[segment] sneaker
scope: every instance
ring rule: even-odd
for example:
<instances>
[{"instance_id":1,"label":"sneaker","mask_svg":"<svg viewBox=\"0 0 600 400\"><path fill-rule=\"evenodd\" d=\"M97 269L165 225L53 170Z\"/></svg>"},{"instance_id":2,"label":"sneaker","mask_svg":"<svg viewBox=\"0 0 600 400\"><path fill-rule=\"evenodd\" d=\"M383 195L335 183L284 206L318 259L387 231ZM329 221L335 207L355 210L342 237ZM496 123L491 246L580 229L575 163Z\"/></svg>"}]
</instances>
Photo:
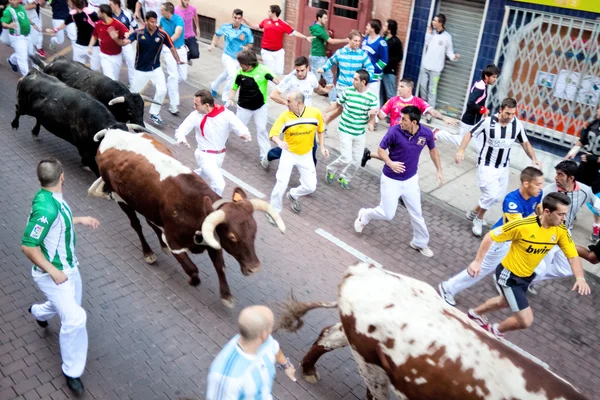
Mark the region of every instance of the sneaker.
<instances>
[{"instance_id":1,"label":"sneaker","mask_svg":"<svg viewBox=\"0 0 600 400\"><path fill-rule=\"evenodd\" d=\"M489 324L488 318L483 315L479 315L474 312L473 309L469 309L467 313L468 317L477 324L481 327L487 327L485 326Z\"/></svg>"},{"instance_id":2,"label":"sneaker","mask_svg":"<svg viewBox=\"0 0 600 400\"><path fill-rule=\"evenodd\" d=\"M473 220L473 224L472 231L475 236L480 237L482 236L483 224L483 220L480 219L476 217Z\"/></svg>"},{"instance_id":3,"label":"sneaker","mask_svg":"<svg viewBox=\"0 0 600 400\"><path fill-rule=\"evenodd\" d=\"M18 67L17 65L12 63L9 58L8 60L7 58L7 61L13 71L14 72L18 72Z\"/></svg>"},{"instance_id":4,"label":"sneaker","mask_svg":"<svg viewBox=\"0 0 600 400\"><path fill-rule=\"evenodd\" d=\"M427 247L421 248L417 246L411 241L409 245L410 245L410 247L420 252L423 256L431 258L434 254L432 250Z\"/></svg>"},{"instance_id":5,"label":"sneaker","mask_svg":"<svg viewBox=\"0 0 600 400\"><path fill-rule=\"evenodd\" d=\"M467 220L472 221L477 215L477 213L473 210L471 209L467 211L465 216Z\"/></svg>"},{"instance_id":6,"label":"sneaker","mask_svg":"<svg viewBox=\"0 0 600 400\"><path fill-rule=\"evenodd\" d=\"M179 112L178 108L177 107L177 106L170 105L169 108L169 112L173 115L177 115Z\"/></svg>"},{"instance_id":7,"label":"sneaker","mask_svg":"<svg viewBox=\"0 0 600 400\"><path fill-rule=\"evenodd\" d=\"M492 324L486 324L483 328L494 335L497 339L503 339L505 335L501 332L498 329L499 324L498 323L494 323Z\"/></svg>"},{"instance_id":8,"label":"sneaker","mask_svg":"<svg viewBox=\"0 0 600 400\"><path fill-rule=\"evenodd\" d=\"M370 160L371 151L367 148L365 148L363 152L363 156L361 160L361 167L365 167L367 162Z\"/></svg>"},{"instance_id":9,"label":"sneaker","mask_svg":"<svg viewBox=\"0 0 600 400\"><path fill-rule=\"evenodd\" d=\"M400 197L398 201L398 203L401 207L406 208L406 206L404 202L402 197Z\"/></svg>"},{"instance_id":10,"label":"sneaker","mask_svg":"<svg viewBox=\"0 0 600 400\"><path fill-rule=\"evenodd\" d=\"M431 123L432 119L432 116L429 114L428 113L425 117L427 123Z\"/></svg>"},{"instance_id":11,"label":"sneaker","mask_svg":"<svg viewBox=\"0 0 600 400\"><path fill-rule=\"evenodd\" d=\"M276 222L275 221L271 215L265 212L265 217L266 215L267 220L272 226L276 226Z\"/></svg>"},{"instance_id":12,"label":"sneaker","mask_svg":"<svg viewBox=\"0 0 600 400\"><path fill-rule=\"evenodd\" d=\"M286 194L287 199L291 201L291 207L294 212L299 213L301 210L301 206L298 200L291 195L290 191L289 190Z\"/></svg>"},{"instance_id":13,"label":"sneaker","mask_svg":"<svg viewBox=\"0 0 600 400\"><path fill-rule=\"evenodd\" d=\"M269 168L270 164L270 162L267 157L263 157L260 159L260 163L261 165L265 170Z\"/></svg>"},{"instance_id":14,"label":"sneaker","mask_svg":"<svg viewBox=\"0 0 600 400\"><path fill-rule=\"evenodd\" d=\"M216 90L213 90L211 87L211 95L214 97L218 97L218 94Z\"/></svg>"},{"instance_id":15,"label":"sneaker","mask_svg":"<svg viewBox=\"0 0 600 400\"><path fill-rule=\"evenodd\" d=\"M362 233L363 230L366 225L367 224L362 223L361 220L362 216L366 210L367 209L361 208L358 213L358 216L354 223L354 228L357 233Z\"/></svg>"},{"instance_id":16,"label":"sneaker","mask_svg":"<svg viewBox=\"0 0 600 400\"><path fill-rule=\"evenodd\" d=\"M456 304L454 297L447 289L445 285L445 282L443 282L438 285L440 295L445 302L450 305L454 307Z\"/></svg>"},{"instance_id":17,"label":"sneaker","mask_svg":"<svg viewBox=\"0 0 600 400\"><path fill-rule=\"evenodd\" d=\"M37 49L36 52L38 56L42 58L46 58L46 54L43 49Z\"/></svg>"},{"instance_id":18,"label":"sneaker","mask_svg":"<svg viewBox=\"0 0 600 400\"><path fill-rule=\"evenodd\" d=\"M191 59L189 60L188 61L188 65L191 66L193 65L193 63Z\"/></svg>"},{"instance_id":19,"label":"sneaker","mask_svg":"<svg viewBox=\"0 0 600 400\"><path fill-rule=\"evenodd\" d=\"M539 294L541 287L537 284L531 284L528 288L527 292L535 296L539 295Z\"/></svg>"},{"instance_id":20,"label":"sneaker","mask_svg":"<svg viewBox=\"0 0 600 400\"><path fill-rule=\"evenodd\" d=\"M590 236L590 240L593 242L598 242L596 241L600 240L600 226L594 226L593 229L592 235Z\"/></svg>"},{"instance_id":21,"label":"sneaker","mask_svg":"<svg viewBox=\"0 0 600 400\"><path fill-rule=\"evenodd\" d=\"M51 51L55 51L56 49L56 43L51 40L49 43L49 47Z\"/></svg>"},{"instance_id":22,"label":"sneaker","mask_svg":"<svg viewBox=\"0 0 600 400\"><path fill-rule=\"evenodd\" d=\"M349 184L349 182L344 178L339 178L338 181L340 185L343 189L348 190L350 189Z\"/></svg>"},{"instance_id":23,"label":"sneaker","mask_svg":"<svg viewBox=\"0 0 600 400\"><path fill-rule=\"evenodd\" d=\"M48 322L46 321L41 321L36 319L37 324L38 324L40 327L45 328L48 326ZM31 311L32 307L31 306L28 310L28 311L31 315L32 312Z\"/></svg>"},{"instance_id":24,"label":"sneaker","mask_svg":"<svg viewBox=\"0 0 600 400\"><path fill-rule=\"evenodd\" d=\"M164 126L164 122L163 121L158 114L151 114L150 117L151 122L158 126Z\"/></svg>"},{"instance_id":25,"label":"sneaker","mask_svg":"<svg viewBox=\"0 0 600 400\"><path fill-rule=\"evenodd\" d=\"M333 183L335 178L335 174L330 172L326 171L326 177L325 175L326 182L327 184L331 184Z\"/></svg>"},{"instance_id":26,"label":"sneaker","mask_svg":"<svg viewBox=\"0 0 600 400\"><path fill-rule=\"evenodd\" d=\"M76 394L82 394L84 391L84 387L82 382L80 378L73 378L66 375L64 375L66 378L68 388Z\"/></svg>"}]
</instances>

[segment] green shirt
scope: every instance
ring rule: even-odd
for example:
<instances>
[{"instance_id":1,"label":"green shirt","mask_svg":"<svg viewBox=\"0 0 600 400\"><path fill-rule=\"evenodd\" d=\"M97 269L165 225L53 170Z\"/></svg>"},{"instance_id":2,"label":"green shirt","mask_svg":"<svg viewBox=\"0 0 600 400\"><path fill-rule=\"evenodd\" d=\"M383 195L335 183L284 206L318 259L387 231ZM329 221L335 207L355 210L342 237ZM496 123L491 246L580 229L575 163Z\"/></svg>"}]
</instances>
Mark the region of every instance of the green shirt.
<instances>
[{"instance_id":1,"label":"green shirt","mask_svg":"<svg viewBox=\"0 0 600 400\"><path fill-rule=\"evenodd\" d=\"M19 5L16 9L9 5L5 9L2 16L1 21L6 24L10 24L16 20L17 22L17 27L14 29L10 29L9 32L12 35L21 35L25 36L29 35L31 29L31 25L28 17L27 16L26 11L22 5Z\"/></svg>"},{"instance_id":2,"label":"green shirt","mask_svg":"<svg viewBox=\"0 0 600 400\"><path fill-rule=\"evenodd\" d=\"M338 128L340 132L356 136L364 134L369 120L368 112L373 109L377 109L379 105L378 96L367 90L361 94L353 88L350 88L345 90L337 101L343 108Z\"/></svg>"},{"instance_id":3,"label":"green shirt","mask_svg":"<svg viewBox=\"0 0 600 400\"><path fill-rule=\"evenodd\" d=\"M29 247L39 247L44 257L58 269L62 270L76 267L78 263L75 253L76 238L73 223L71 210L63 200L61 193L53 193L44 189L40 189L33 199L31 213L20 244ZM39 271L35 265L33 269Z\"/></svg>"},{"instance_id":4,"label":"green shirt","mask_svg":"<svg viewBox=\"0 0 600 400\"><path fill-rule=\"evenodd\" d=\"M314 36L311 47L310 56L326 56L327 41L330 37L327 31L324 26L316 22L310 26L309 29L311 36Z\"/></svg>"},{"instance_id":5,"label":"green shirt","mask_svg":"<svg viewBox=\"0 0 600 400\"><path fill-rule=\"evenodd\" d=\"M270 70L270 69L262 64L258 64L255 68L249 71L245 72L240 68L237 73L233 86L232 87L234 91L239 89L238 105L245 109L252 110L256 110L266 104L268 99L268 81L272 81L274 79L274 75Z\"/></svg>"}]
</instances>

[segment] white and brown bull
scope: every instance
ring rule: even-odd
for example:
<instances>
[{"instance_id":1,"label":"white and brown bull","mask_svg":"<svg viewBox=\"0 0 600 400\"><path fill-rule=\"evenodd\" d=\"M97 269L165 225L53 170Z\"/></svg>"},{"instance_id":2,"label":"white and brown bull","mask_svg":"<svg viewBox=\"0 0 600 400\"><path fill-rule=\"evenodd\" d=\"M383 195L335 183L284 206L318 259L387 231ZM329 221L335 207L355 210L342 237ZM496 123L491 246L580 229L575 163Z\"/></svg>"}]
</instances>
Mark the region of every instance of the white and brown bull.
<instances>
[{"instance_id":1,"label":"white and brown bull","mask_svg":"<svg viewBox=\"0 0 600 400\"><path fill-rule=\"evenodd\" d=\"M426 283L367 264L362 263L349 267L339 288L338 301L302 303L291 299L281 320L280 327L292 331L300 329L303 323L301 318L309 310L322 307L339 309L341 322L325 328L302 360L303 377L314 384L319 378L315 365L322 354L349 345L367 387L367 398L388 399L390 388L400 399L423 400L458 400L481 399L573 400L586 399L573 386L544 367L520 354L483 330L467 318L465 314L445 304L434 289Z\"/></svg>"},{"instance_id":2,"label":"white and brown bull","mask_svg":"<svg viewBox=\"0 0 600 400\"><path fill-rule=\"evenodd\" d=\"M128 217L141 242L144 259L149 264L156 262L156 257L145 239L136 212L142 215L157 235L163 251L174 255L189 277L189 283L194 286L201 284L197 268L188 255L207 251L218 274L221 299L226 306L233 307L233 300L225 275L225 267L222 248L231 254L240 264L242 273L246 276L258 271L261 266L254 245L257 227L253 211L263 211L272 216L281 232L285 232L285 226L278 213L265 201L258 199L249 199L241 188L234 189L232 201L226 201L214 192L206 182L190 169L172 157L170 151L159 142L144 134L133 134L119 130L104 130L95 135L95 140L102 140L98 149L97 160L101 176L88 190L88 195L115 199Z\"/></svg>"}]
</instances>

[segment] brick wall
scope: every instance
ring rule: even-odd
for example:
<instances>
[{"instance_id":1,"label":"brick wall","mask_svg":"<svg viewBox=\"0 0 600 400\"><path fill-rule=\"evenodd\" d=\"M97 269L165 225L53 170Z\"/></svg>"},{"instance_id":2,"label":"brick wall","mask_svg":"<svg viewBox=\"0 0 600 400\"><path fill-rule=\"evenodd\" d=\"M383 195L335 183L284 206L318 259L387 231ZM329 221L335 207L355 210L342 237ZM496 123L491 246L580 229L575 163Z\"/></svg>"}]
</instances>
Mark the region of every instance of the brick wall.
<instances>
[{"instance_id":1,"label":"brick wall","mask_svg":"<svg viewBox=\"0 0 600 400\"><path fill-rule=\"evenodd\" d=\"M296 56L295 52L296 46L296 41L300 39L294 36L285 35L284 40L284 47L286 56L285 61L284 71L291 71L293 67L293 61ZM287 0L285 10L285 21L289 23L294 29L299 29L299 9L301 2L298 0ZM306 0L301 3L303 4Z\"/></svg>"}]
</instances>

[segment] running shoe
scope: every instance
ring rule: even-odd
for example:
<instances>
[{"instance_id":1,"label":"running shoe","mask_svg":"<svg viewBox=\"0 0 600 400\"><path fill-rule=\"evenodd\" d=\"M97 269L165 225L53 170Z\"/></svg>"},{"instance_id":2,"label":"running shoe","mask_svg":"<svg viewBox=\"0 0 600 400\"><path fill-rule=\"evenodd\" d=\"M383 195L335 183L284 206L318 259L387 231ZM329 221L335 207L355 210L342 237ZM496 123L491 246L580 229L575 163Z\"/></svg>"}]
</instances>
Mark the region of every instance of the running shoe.
<instances>
[{"instance_id":1,"label":"running shoe","mask_svg":"<svg viewBox=\"0 0 600 400\"><path fill-rule=\"evenodd\" d=\"M472 231L475 236L480 237L482 236L483 224L483 220L480 219L476 217L473 220L473 224Z\"/></svg>"},{"instance_id":2,"label":"running shoe","mask_svg":"<svg viewBox=\"0 0 600 400\"><path fill-rule=\"evenodd\" d=\"M287 199L291 201L291 206L292 210L296 213L299 213L301 210L301 206L298 200L291 195L290 191L289 190L286 194Z\"/></svg>"},{"instance_id":3,"label":"running shoe","mask_svg":"<svg viewBox=\"0 0 600 400\"><path fill-rule=\"evenodd\" d=\"M7 61L13 71L14 72L18 72L18 67L17 65L12 63L9 58L8 60L7 58Z\"/></svg>"},{"instance_id":4,"label":"running shoe","mask_svg":"<svg viewBox=\"0 0 600 400\"><path fill-rule=\"evenodd\" d=\"M540 287L538 284L530 284L528 288L528 293L533 295L536 296L539 294L541 288Z\"/></svg>"},{"instance_id":5,"label":"running shoe","mask_svg":"<svg viewBox=\"0 0 600 400\"><path fill-rule=\"evenodd\" d=\"M267 157L262 157L260 161L261 166L265 169L265 170L269 168L270 164L270 162Z\"/></svg>"},{"instance_id":6,"label":"running shoe","mask_svg":"<svg viewBox=\"0 0 600 400\"><path fill-rule=\"evenodd\" d=\"M42 58L46 58L46 54L44 50L42 49L37 49L36 52L38 56Z\"/></svg>"},{"instance_id":7,"label":"running shoe","mask_svg":"<svg viewBox=\"0 0 600 400\"><path fill-rule=\"evenodd\" d=\"M334 182L335 178L335 174L330 172L326 171L325 179L327 184L332 184Z\"/></svg>"},{"instance_id":8,"label":"running shoe","mask_svg":"<svg viewBox=\"0 0 600 400\"><path fill-rule=\"evenodd\" d=\"M426 247L421 247L423 248L416 246L412 241L409 243L410 247L418 251L424 256L429 258L433 257L434 253L433 252L430 248Z\"/></svg>"},{"instance_id":9,"label":"running shoe","mask_svg":"<svg viewBox=\"0 0 600 400\"><path fill-rule=\"evenodd\" d=\"M505 335L501 332L498 329L499 324L497 323L489 323L484 326L481 326L490 333L494 335L497 339L503 339Z\"/></svg>"},{"instance_id":10,"label":"running shoe","mask_svg":"<svg viewBox=\"0 0 600 400\"><path fill-rule=\"evenodd\" d=\"M365 167L367 163L370 159L371 153L369 149L367 148L365 148L363 152L363 156L361 160L361 167Z\"/></svg>"},{"instance_id":11,"label":"running shoe","mask_svg":"<svg viewBox=\"0 0 600 400\"><path fill-rule=\"evenodd\" d=\"M37 323L40 327L45 328L48 326L48 322L47 321L43 321L35 319ZM31 306L28 310L29 313L32 314L32 308Z\"/></svg>"},{"instance_id":12,"label":"running shoe","mask_svg":"<svg viewBox=\"0 0 600 400\"><path fill-rule=\"evenodd\" d=\"M477 213L473 210L471 209L467 211L465 216L467 220L472 221L477 215Z\"/></svg>"},{"instance_id":13,"label":"running shoe","mask_svg":"<svg viewBox=\"0 0 600 400\"><path fill-rule=\"evenodd\" d=\"M600 226L594 226L593 229L592 235L590 236L590 240L593 242L598 242L596 241L600 240Z\"/></svg>"},{"instance_id":14,"label":"running shoe","mask_svg":"<svg viewBox=\"0 0 600 400\"><path fill-rule=\"evenodd\" d=\"M481 327L482 327L487 330L486 327L489 323L488 318L483 315L476 314L473 310L474 309L469 309L467 313L467 316L473 321Z\"/></svg>"},{"instance_id":15,"label":"running shoe","mask_svg":"<svg viewBox=\"0 0 600 400\"><path fill-rule=\"evenodd\" d=\"M211 94L213 97L217 97L218 95L217 91L212 89L211 87Z\"/></svg>"},{"instance_id":16,"label":"running shoe","mask_svg":"<svg viewBox=\"0 0 600 400\"><path fill-rule=\"evenodd\" d=\"M398 203L401 207L406 208L406 206L404 202L402 197L400 197L398 201Z\"/></svg>"},{"instance_id":17,"label":"running shoe","mask_svg":"<svg viewBox=\"0 0 600 400\"><path fill-rule=\"evenodd\" d=\"M348 190L350 189L349 182L344 178L339 178L338 181L340 185L343 189Z\"/></svg>"},{"instance_id":18,"label":"running shoe","mask_svg":"<svg viewBox=\"0 0 600 400\"><path fill-rule=\"evenodd\" d=\"M176 115L179 114L179 111L177 106L170 105L169 107L169 111L172 115Z\"/></svg>"},{"instance_id":19,"label":"running shoe","mask_svg":"<svg viewBox=\"0 0 600 400\"><path fill-rule=\"evenodd\" d=\"M160 127L164 126L164 122L160 117L158 114L151 114L150 117L151 122Z\"/></svg>"},{"instance_id":20,"label":"running shoe","mask_svg":"<svg viewBox=\"0 0 600 400\"><path fill-rule=\"evenodd\" d=\"M275 221L271 215L265 212L265 217L266 215L267 220L272 226L276 226L276 222Z\"/></svg>"},{"instance_id":21,"label":"running shoe","mask_svg":"<svg viewBox=\"0 0 600 400\"><path fill-rule=\"evenodd\" d=\"M65 376L67 385L70 390L76 394L79 395L83 393L85 389L83 384L80 378L73 378L63 374Z\"/></svg>"},{"instance_id":22,"label":"running shoe","mask_svg":"<svg viewBox=\"0 0 600 400\"><path fill-rule=\"evenodd\" d=\"M448 291L446 287L445 282L443 282L438 285L440 295L445 302L453 307L456 306L456 302L453 295Z\"/></svg>"},{"instance_id":23,"label":"running shoe","mask_svg":"<svg viewBox=\"0 0 600 400\"><path fill-rule=\"evenodd\" d=\"M51 51L55 51L56 49L56 44L55 42L51 40L49 43L49 47Z\"/></svg>"},{"instance_id":24,"label":"running shoe","mask_svg":"<svg viewBox=\"0 0 600 400\"><path fill-rule=\"evenodd\" d=\"M363 230L366 225L367 224L362 223L361 220L362 216L366 210L367 209L361 208L358 213L358 216L354 223L354 228L357 233L362 233Z\"/></svg>"}]
</instances>

